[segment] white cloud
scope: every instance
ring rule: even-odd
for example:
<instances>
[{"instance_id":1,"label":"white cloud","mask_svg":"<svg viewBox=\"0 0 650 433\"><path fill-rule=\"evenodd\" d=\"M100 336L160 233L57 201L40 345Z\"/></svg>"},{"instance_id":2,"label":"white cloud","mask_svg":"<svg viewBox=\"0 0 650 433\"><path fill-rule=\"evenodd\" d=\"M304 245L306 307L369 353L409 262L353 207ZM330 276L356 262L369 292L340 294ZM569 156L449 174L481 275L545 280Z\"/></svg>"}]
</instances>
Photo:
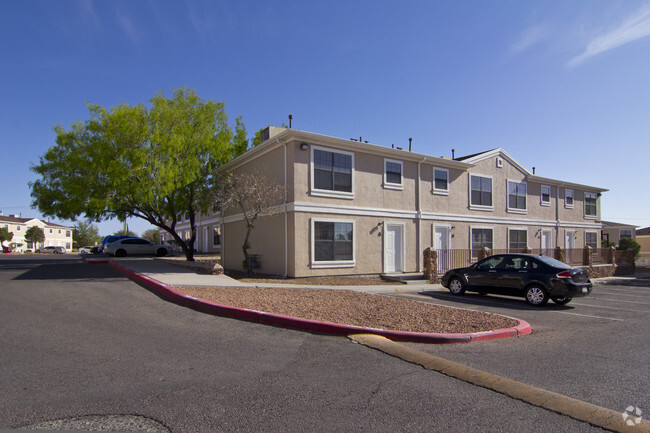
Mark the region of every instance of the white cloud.
<instances>
[{"instance_id":1,"label":"white cloud","mask_svg":"<svg viewBox=\"0 0 650 433\"><path fill-rule=\"evenodd\" d=\"M587 46L584 52L571 60L568 65L571 69L587 59L594 56L650 35L650 6L645 6L638 11L613 30L605 34L595 37Z\"/></svg>"},{"instance_id":2,"label":"white cloud","mask_svg":"<svg viewBox=\"0 0 650 433\"><path fill-rule=\"evenodd\" d=\"M519 38L511 47L510 52L516 54L522 52L546 38L547 32L546 27L542 25L535 25L528 28L521 34Z\"/></svg>"}]
</instances>

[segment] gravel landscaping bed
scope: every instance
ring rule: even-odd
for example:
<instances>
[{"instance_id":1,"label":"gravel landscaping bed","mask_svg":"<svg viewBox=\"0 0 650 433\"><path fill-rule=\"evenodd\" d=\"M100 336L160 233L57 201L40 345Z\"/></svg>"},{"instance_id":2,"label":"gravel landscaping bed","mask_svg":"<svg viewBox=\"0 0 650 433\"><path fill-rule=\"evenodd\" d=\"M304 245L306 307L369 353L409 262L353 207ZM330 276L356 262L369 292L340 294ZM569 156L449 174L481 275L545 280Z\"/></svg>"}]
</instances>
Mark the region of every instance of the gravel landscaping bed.
<instances>
[{"instance_id":1,"label":"gravel landscaping bed","mask_svg":"<svg viewBox=\"0 0 650 433\"><path fill-rule=\"evenodd\" d=\"M375 295L347 290L321 289L317 290L309 289L261 288L243 287L179 287L175 289L190 296L218 304L313 320L357 326L390 330L432 333L469 333L487 331L517 326L519 321L502 316L475 311L440 306L427 303L381 295Z\"/></svg>"}]
</instances>

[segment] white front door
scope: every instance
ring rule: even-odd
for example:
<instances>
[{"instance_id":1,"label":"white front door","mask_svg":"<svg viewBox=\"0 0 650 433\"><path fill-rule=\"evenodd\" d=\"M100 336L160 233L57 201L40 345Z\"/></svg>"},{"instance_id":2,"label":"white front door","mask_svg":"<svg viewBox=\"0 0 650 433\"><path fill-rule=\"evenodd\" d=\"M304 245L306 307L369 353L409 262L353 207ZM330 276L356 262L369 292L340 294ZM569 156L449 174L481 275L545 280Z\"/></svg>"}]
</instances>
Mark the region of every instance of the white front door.
<instances>
[{"instance_id":1,"label":"white front door","mask_svg":"<svg viewBox=\"0 0 650 433\"><path fill-rule=\"evenodd\" d=\"M566 249L574 249L575 247L575 231L568 231L567 229L566 234Z\"/></svg>"},{"instance_id":2,"label":"white front door","mask_svg":"<svg viewBox=\"0 0 650 433\"><path fill-rule=\"evenodd\" d=\"M402 261L402 225L386 225L384 244L384 249L385 273L403 272Z\"/></svg>"},{"instance_id":3,"label":"white front door","mask_svg":"<svg viewBox=\"0 0 650 433\"><path fill-rule=\"evenodd\" d=\"M434 231L434 248L437 252L437 268L438 272L441 272L449 270L449 256L448 252L450 240L450 227L446 226L435 226Z\"/></svg>"},{"instance_id":4,"label":"white front door","mask_svg":"<svg viewBox=\"0 0 650 433\"><path fill-rule=\"evenodd\" d=\"M543 230L541 234L541 249L542 255L550 256L551 244L551 240L552 232L549 230Z\"/></svg>"}]
</instances>

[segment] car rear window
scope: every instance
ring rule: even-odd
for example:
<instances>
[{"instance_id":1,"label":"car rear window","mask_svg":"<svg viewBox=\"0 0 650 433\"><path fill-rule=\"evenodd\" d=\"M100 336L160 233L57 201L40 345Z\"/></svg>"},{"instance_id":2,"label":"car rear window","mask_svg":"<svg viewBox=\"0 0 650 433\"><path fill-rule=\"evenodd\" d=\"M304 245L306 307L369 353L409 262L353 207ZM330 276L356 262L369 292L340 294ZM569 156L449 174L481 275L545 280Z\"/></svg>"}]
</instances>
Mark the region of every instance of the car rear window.
<instances>
[{"instance_id":1,"label":"car rear window","mask_svg":"<svg viewBox=\"0 0 650 433\"><path fill-rule=\"evenodd\" d=\"M570 269L573 268L569 265L558 260L549 257L543 256L542 256L535 257L545 264L553 267L566 269Z\"/></svg>"}]
</instances>

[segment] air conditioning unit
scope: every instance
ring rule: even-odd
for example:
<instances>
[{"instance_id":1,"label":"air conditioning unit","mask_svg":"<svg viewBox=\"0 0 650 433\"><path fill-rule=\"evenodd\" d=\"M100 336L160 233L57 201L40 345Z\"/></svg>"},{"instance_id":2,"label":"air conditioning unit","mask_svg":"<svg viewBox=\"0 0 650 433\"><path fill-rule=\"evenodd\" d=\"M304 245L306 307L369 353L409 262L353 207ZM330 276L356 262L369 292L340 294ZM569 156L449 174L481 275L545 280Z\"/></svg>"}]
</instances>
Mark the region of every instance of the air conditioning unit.
<instances>
[{"instance_id":1,"label":"air conditioning unit","mask_svg":"<svg viewBox=\"0 0 650 433\"><path fill-rule=\"evenodd\" d=\"M503 164L504 164L503 158L499 157L497 157L496 160L496 167L499 168L503 168Z\"/></svg>"}]
</instances>

